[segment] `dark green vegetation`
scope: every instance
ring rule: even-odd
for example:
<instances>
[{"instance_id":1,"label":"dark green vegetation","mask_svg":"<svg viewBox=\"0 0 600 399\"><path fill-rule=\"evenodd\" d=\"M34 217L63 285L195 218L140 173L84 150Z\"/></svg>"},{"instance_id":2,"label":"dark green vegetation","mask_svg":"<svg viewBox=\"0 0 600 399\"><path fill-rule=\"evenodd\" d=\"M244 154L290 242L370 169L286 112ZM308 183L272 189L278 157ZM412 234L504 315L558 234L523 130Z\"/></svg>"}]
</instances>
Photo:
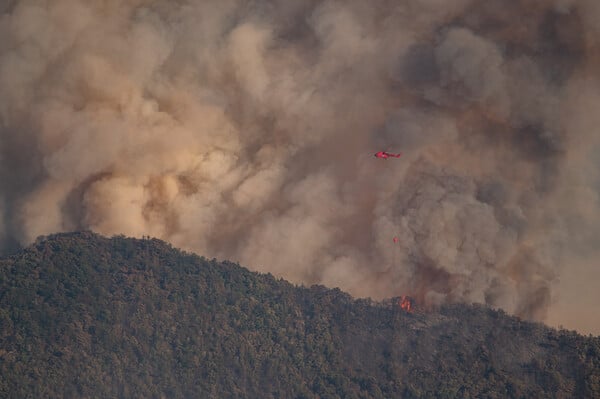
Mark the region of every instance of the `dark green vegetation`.
<instances>
[{"instance_id":1,"label":"dark green vegetation","mask_svg":"<svg viewBox=\"0 0 600 399\"><path fill-rule=\"evenodd\" d=\"M600 340L529 323L480 306L454 305L432 312L405 313L390 301L385 304L353 299L339 290L320 287L300 288L268 275L258 275L232 263L212 261L179 251L158 240L137 240L120 237L108 239L87 232L52 236L11 257L0 261L0 397L17 398L65 397L216 398L584 398L600 397Z\"/></svg>"}]
</instances>

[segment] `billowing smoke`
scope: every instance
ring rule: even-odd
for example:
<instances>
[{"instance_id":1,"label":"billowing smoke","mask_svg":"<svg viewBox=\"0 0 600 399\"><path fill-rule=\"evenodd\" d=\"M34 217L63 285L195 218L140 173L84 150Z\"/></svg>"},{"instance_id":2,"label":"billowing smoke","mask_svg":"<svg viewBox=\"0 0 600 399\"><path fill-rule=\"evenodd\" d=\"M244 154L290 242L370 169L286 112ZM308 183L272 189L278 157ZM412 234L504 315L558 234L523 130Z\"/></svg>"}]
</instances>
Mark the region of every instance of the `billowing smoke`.
<instances>
[{"instance_id":1,"label":"billowing smoke","mask_svg":"<svg viewBox=\"0 0 600 399\"><path fill-rule=\"evenodd\" d=\"M425 305L456 301L487 303L528 318L543 319L556 297L554 287L573 262L591 266L600 225L599 82L600 7L595 0L476 0L336 1L330 0L276 1L113 0L92 2L81 0L14 0L0 5L0 66L1 242L5 251L32 242L37 236L65 230L89 229L105 234L152 235L207 256L224 258L301 283L337 286L359 296L381 297L409 294ZM379 160L372 156L378 150L403 151L401 159Z\"/></svg>"}]
</instances>

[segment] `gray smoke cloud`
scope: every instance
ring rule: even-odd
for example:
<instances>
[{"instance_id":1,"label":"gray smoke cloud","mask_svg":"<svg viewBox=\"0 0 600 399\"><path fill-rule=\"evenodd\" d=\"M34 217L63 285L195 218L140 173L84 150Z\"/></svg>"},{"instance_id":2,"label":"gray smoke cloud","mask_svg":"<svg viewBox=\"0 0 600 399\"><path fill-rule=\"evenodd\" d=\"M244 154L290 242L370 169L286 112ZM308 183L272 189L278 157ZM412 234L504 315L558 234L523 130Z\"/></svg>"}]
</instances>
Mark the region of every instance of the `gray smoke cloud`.
<instances>
[{"instance_id":1,"label":"gray smoke cloud","mask_svg":"<svg viewBox=\"0 0 600 399\"><path fill-rule=\"evenodd\" d=\"M346 1L188 1L131 0L92 2L81 0L15 0L0 4L0 239L5 251L32 242L37 236L65 230L90 229L104 234L151 235L204 255L236 260L255 270L273 273L297 283L338 286L357 296L385 297L409 294L425 307L450 301L486 303L527 318L560 322L567 318L553 307L561 297L561 281L575 282L572 271L594 271L600 230L599 83L600 6L593 0L468 0ZM384 161L372 158L376 150L403 151L403 158Z\"/></svg>"}]
</instances>

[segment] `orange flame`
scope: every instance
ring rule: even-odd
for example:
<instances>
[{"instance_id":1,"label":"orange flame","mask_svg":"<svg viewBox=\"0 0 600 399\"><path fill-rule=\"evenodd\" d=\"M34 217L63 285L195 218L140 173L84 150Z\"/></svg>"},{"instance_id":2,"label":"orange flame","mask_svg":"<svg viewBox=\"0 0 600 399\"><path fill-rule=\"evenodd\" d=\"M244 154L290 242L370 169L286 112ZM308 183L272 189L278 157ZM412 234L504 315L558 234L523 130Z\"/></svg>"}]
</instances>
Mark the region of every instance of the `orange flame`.
<instances>
[{"instance_id":1,"label":"orange flame","mask_svg":"<svg viewBox=\"0 0 600 399\"><path fill-rule=\"evenodd\" d=\"M412 305L412 300L410 297L406 296L401 296L399 299L399 305L401 309L407 312L411 312Z\"/></svg>"}]
</instances>

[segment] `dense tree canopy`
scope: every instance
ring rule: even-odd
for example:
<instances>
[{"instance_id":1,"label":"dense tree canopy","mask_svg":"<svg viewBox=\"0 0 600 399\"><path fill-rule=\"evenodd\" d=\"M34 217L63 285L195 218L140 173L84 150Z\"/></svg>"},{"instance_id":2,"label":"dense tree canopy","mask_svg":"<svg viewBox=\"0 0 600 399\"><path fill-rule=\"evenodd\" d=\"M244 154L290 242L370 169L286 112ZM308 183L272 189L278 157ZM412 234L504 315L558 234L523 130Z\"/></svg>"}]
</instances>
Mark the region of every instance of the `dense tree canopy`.
<instances>
[{"instance_id":1,"label":"dense tree canopy","mask_svg":"<svg viewBox=\"0 0 600 399\"><path fill-rule=\"evenodd\" d=\"M88 232L56 235L42 239L14 256L0 260L0 397L29 398L51 397L238 398L521 398L537 397L578 398L600 397L600 339L527 322L481 306L453 304L434 311L404 312L394 299L378 303L363 299L356 300L339 290L320 286L298 287L268 275L257 274L229 262L218 262L180 251L157 239L105 238Z\"/></svg>"}]
</instances>

